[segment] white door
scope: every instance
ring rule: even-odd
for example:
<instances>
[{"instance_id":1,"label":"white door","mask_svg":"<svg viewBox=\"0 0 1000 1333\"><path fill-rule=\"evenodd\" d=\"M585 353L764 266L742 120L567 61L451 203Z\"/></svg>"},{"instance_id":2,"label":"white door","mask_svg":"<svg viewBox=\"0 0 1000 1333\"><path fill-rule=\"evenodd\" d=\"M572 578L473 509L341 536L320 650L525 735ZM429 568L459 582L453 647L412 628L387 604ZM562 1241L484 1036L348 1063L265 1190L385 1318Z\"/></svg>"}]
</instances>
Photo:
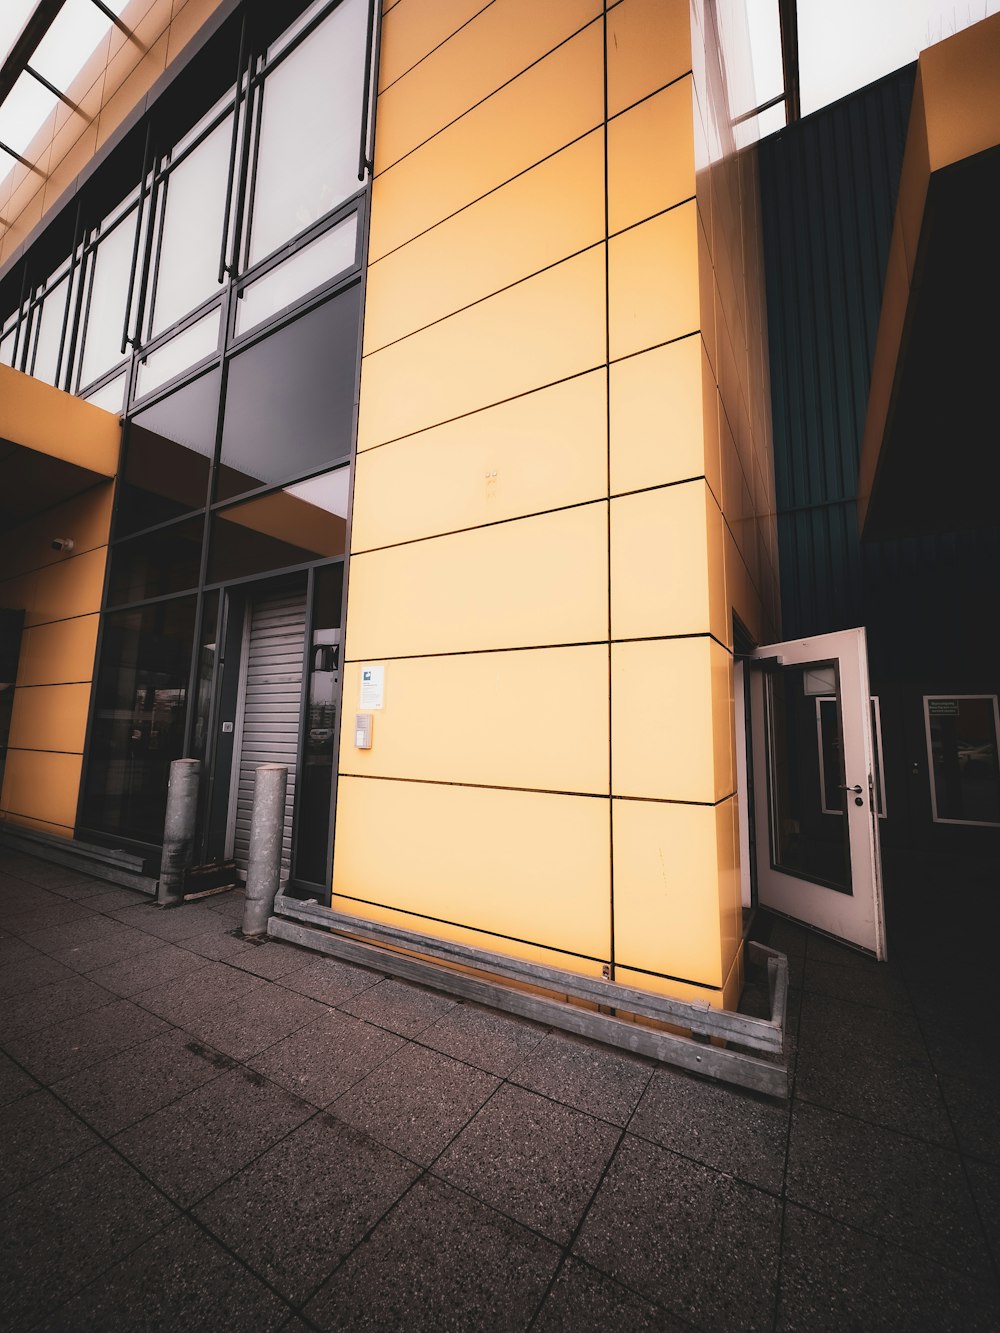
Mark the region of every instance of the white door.
<instances>
[{"instance_id":1,"label":"white door","mask_svg":"<svg viewBox=\"0 0 1000 1333\"><path fill-rule=\"evenodd\" d=\"M884 958L886 954L876 804L876 781L865 635L863 628L759 647L751 659L752 724L758 903ZM817 724L819 696L826 700L822 727Z\"/></svg>"}]
</instances>

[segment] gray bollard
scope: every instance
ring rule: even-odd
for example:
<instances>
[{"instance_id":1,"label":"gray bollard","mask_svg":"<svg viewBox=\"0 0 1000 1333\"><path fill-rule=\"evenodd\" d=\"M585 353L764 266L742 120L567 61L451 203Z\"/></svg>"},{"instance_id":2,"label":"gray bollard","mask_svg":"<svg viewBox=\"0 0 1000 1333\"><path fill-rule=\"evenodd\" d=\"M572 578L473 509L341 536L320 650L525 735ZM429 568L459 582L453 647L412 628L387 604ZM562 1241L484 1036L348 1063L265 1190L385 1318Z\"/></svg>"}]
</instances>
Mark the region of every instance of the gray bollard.
<instances>
[{"instance_id":1,"label":"gray bollard","mask_svg":"<svg viewBox=\"0 0 1000 1333\"><path fill-rule=\"evenodd\" d=\"M244 936L257 937L265 934L279 884L285 812L285 800L288 771L286 765L266 764L257 767L252 810L243 930Z\"/></svg>"},{"instance_id":2,"label":"gray bollard","mask_svg":"<svg viewBox=\"0 0 1000 1333\"><path fill-rule=\"evenodd\" d=\"M162 907L175 906L183 901L184 872L192 861L197 815L200 761L195 759L178 759L171 762L164 828L161 867L157 890L157 904Z\"/></svg>"}]
</instances>

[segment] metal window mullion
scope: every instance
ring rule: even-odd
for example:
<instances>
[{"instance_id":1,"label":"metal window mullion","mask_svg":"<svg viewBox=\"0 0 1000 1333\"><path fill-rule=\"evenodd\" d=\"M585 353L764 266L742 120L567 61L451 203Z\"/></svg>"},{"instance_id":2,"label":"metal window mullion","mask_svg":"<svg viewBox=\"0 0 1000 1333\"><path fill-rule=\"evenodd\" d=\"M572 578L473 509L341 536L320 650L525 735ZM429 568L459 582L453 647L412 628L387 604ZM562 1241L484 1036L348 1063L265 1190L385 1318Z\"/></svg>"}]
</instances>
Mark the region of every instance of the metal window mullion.
<instances>
[{"instance_id":1,"label":"metal window mullion","mask_svg":"<svg viewBox=\"0 0 1000 1333\"><path fill-rule=\"evenodd\" d=\"M143 155L142 172L136 209L135 235L123 324L120 352L124 357L130 345L134 347L139 335L138 322L135 337L130 336L129 327L136 284L136 273L142 236L142 225L145 199L150 168L151 134L151 118L147 118L145 141Z\"/></svg>"}]
</instances>

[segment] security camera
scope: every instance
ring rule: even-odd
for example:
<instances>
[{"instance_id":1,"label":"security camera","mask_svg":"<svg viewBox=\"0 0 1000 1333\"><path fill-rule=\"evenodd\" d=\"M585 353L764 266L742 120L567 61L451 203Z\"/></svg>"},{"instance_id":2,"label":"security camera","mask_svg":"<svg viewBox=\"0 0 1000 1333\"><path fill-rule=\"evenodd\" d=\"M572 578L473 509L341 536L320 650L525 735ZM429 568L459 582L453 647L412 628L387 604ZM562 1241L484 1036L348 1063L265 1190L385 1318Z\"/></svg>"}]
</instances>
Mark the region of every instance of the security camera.
<instances>
[{"instance_id":1,"label":"security camera","mask_svg":"<svg viewBox=\"0 0 1000 1333\"><path fill-rule=\"evenodd\" d=\"M54 551L71 552L74 548L74 540L66 538L56 538L51 541L51 546Z\"/></svg>"}]
</instances>

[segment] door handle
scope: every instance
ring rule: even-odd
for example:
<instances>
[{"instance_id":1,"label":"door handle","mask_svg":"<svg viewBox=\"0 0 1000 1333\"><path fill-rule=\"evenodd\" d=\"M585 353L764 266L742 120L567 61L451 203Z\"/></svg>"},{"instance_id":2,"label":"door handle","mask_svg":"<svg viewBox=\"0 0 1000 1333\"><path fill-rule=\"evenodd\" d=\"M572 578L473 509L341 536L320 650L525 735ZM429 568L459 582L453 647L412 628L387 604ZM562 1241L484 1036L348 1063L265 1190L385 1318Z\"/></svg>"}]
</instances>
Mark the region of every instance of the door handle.
<instances>
[{"instance_id":1,"label":"door handle","mask_svg":"<svg viewBox=\"0 0 1000 1333\"><path fill-rule=\"evenodd\" d=\"M860 785L856 785L852 786L840 784L838 789L851 792L855 794L861 794L863 789Z\"/></svg>"}]
</instances>

